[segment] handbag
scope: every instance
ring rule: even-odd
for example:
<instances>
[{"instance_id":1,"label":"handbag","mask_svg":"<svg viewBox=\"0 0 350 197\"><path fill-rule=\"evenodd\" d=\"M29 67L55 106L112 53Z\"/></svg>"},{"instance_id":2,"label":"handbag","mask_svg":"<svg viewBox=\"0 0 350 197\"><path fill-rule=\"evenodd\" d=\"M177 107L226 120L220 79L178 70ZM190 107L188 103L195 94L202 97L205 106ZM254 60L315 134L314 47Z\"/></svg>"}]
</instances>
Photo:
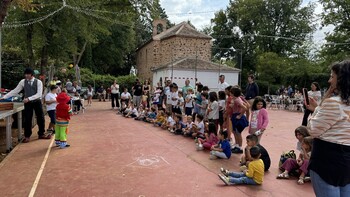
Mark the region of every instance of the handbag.
<instances>
[{"instance_id":1,"label":"handbag","mask_svg":"<svg viewBox=\"0 0 350 197\"><path fill-rule=\"evenodd\" d=\"M279 169L281 169L281 167L286 160L290 158L292 159L296 159L296 155L294 150L290 150L289 152L285 152L281 154L279 164Z\"/></svg>"}]
</instances>

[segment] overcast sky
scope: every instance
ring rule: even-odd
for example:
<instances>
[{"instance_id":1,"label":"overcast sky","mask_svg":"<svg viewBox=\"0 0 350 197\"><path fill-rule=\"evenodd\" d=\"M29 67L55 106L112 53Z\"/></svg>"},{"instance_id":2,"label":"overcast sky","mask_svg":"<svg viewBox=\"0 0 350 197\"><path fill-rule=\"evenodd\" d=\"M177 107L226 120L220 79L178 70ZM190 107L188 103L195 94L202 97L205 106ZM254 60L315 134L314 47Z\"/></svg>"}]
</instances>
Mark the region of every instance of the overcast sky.
<instances>
[{"instance_id":1,"label":"overcast sky","mask_svg":"<svg viewBox=\"0 0 350 197\"><path fill-rule=\"evenodd\" d=\"M210 21L214 16L214 12L222 9L226 9L229 3L229 0L160 0L161 4L164 9L168 15L171 22L180 23L180 22L190 20L194 24L197 29L201 29L206 26L210 25ZM326 27L321 30L317 30L314 35L314 40L317 42L324 42L324 36L325 38L324 32L332 31L333 27ZM310 2L315 2L317 5L315 11L316 15L322 12L322 6L315 0L304 0L303 4L306 4Z\"/></svg>"}]
</instances>

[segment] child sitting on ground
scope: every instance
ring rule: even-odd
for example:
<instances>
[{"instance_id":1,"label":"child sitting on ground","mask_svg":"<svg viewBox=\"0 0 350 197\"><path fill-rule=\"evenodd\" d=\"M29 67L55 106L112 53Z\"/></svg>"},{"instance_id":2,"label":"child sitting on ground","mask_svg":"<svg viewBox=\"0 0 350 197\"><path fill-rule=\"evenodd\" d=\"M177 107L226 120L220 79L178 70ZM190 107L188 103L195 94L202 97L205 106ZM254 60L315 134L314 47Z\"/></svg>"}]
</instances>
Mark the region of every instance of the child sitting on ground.
<instances>
[{"instance_id":1,"label":"child sitting on ground","mask_svg":"<svg viewBox=\"0 0 350 197\"><path fill-rule=\"evenodd\" d=\"M133 104L131 107L131 109L125 117L128 118L134 118L138 117L139 113L137 109Z\"/></svg>"},{"instance_id":2,"label":"child sitting on ground","mask_svg":"<svg viewBox=\"0 0 350 197\"><path fill-rule=\"evenodd\" d=\"M278 175L276 179L289 179L289 173L294 170L299 170L299 172L298 172L300 175L297 183L301 185L302 184L306 181L310 179L305 176L308 175L308 168L309 160L311 156L313 139L309 136L304 138L303 137L302 148L302 152L297 160L290 158L287 159L283 164L281 168L284 169L284 172Z\"/></svg>"},{"instance_id":3,"label":"child sitting on ground","mask_svg":"<svg viewBox=\"0 0 350 197\"><path fill-rule=\"evenodd\" d=\"M197 114L196 119L197 124L193 124L192 131L193 129L192 137L195 138L201 138L205 139L204 138L205 127L203 119L203 115Z\"/></svg>"},{"instance_id":4,"label":"child sitting on ground","mask_svg":"<svg viewBox=\"0 0 350 197\"><path fill-rule=\"evenodd\" d=\"M150 109L145 108L145 110L141 104L138 112L138 116L134 118L136 119L135 120L141 121L145 121L147 114L149 110Z\"/></svg>"},{"instance_id":5,"label":"child sitting on ground","mask_svg":"<svg viewBox=\"0 0 350 197\"><path fill-rule=\"evenodd\" d=\"M198 143L196 144L197 146L197 150L202 150L204 149L211 150L211 148L212 146L217 144L219 140L218 139L216 133L217 133L216 129L216 125L213 123L209 123L208 130L208 132L205 132L205 139L198 139Z\"/></svg>"},{"instance_id":6,"label":"child sitting on ground","mask_svg":"<svg viewBox=\"0 0 350 197\"><path fill-rule=\"evenodd\" d=\"M152 122L154 125L155 126L160 126L160 127L164 124L166 123L166 119L165 115L164 110L158 110L158 113L156 119Z\"/></svg>"},{"instance_id":7,"label":"child sitting on ground","mask_svg":"<svg viewBox=\"0 0 350 197\"><path fill-rule=\"evenodd\" d=\"M61 92L56 98L56 100L58 104L56 107L56 113L55 136L55 140L56 146L60 147L62 149L70 146L67 142L67 138L68 128L70 117L73 113L71 107L67 104L70 100L70 98L65 92Z\"/></svg>"},{"instance_id":8,"label":"child sitting on ground","mask_svg":"<svg viewBox=\"0 0 350 197\"><path fill-rule=\"evenodd\" d=\"M266 104L265 100L261 97L259 97L259 96L255 98L253 104L251 108L252 110L249 129L249 134L254 134L258 136L258 141L260 142L262 136L267 127L269 122L268 113L266 109Z\"/></svg>"},{"instance_id":9,"label":"child sitting on ground","mask_svg":"<svg viewBox=\"0 0 350 197\"><path fill-rule=\"evenodd\" d=\"M170 112L166 112L166 118L167 116L166 121L167 122L162 125L163 130L164 129L166 129L170 131L174 129L175 122L173 118L172 117L172 113Z\"/></svg>"},{"instance_id":10,"label":"child sitting on ground","mask_svg":"<svg viewBox=\"0 0 350 197\"><path fill-rule=\"evenodd\" d=\"M182 115L178 114L176 115L175 116L175 121L174 130L173 134L174 132L177 136L178 135L182 134L182 129L186 127L185 126L182 120Z\"/></svg>"},{"instance_id":11,"label":"child sitting on ground","mask_svg":"<svg viewBox=\"0 0 350 197\"><path fill-rule=\"evenodd\" d=\"M263 183L264 173L264 164L262 160L260 158L260 151L259 147L255 146L250 149L250 153L253 159L254 160L250 162L248 166L248 170L246 170L243 172L237 173L239 172L232 172L227 170L223 168L222 167L220 171L223 173L218 175L221 180L227 185L237 185L241 184L250 185L260 185Z\"/></svg>"},{"instance_id":12,"label":"child sitting on ground","mask_svg":"<svg viewBox=\"0 0 350 197\"><path fill-rule=\"evenodd\" d=\"M153 106L150 111L149 111L145 120L145 122L152 123L153 123L153 122L157 117L157 115L156 110Z\"/></svg>"},{"instance_id":13,"label":"child sitting on ground","mask_svg":"<svg viewBox=\"0 0 350 197\"><path fill-rule=\"evenodd\" d=\"M187 116L187 121L186 126L187 127L183 128L183 135L187 137L192 137L193 131L192 127L194 123L192 120L192 116Z\"/></svg>"},{"instance_id":14,"label":"child sitting on ground","mask_svg":"<svg viewBox=\"0 0 350 197\"><path fill-rule=\"evenodd\" d=\"M242 168L241 166L242 171L246 169L246 166L248 166L250 162L254 160L254 159L251 155L250 150L251 148L257 146L259 149L261 154L260 159L263 161L264 165L264 171L268 171L268 168L269 170L271 164L271 160L267 151L263 146L259 144L257 136L253 134L246 136L247 144L247 145L244 152L244 156L242 156L241 161Z\"/></svg>"},{"instance_id":15,"label":"child sitting on ground","mask_svg":"<svg viewBox=\"0 0 350 197\"><path fill-rule=\"evenodd\" d=\"M122 113L125 118L133 108L134 105L132 101L130 101L128 107L126 107L124 111Z\"/></svg>"},{"instance_id":16,"label":"child sitting on ground","mask_svg":"<svg viewBox=\"0 0 350 197\"><path fill-rule=\"evenodd\" d=\"M212 160L219 158L225 159L229 159L231 156L231 147L229 142L227 138L228 138L228 133L225 131L220 131L218 136L220 141L219 142L218 144L214 145L211 147L210 158Z\"/></svg>"}]
</instances>

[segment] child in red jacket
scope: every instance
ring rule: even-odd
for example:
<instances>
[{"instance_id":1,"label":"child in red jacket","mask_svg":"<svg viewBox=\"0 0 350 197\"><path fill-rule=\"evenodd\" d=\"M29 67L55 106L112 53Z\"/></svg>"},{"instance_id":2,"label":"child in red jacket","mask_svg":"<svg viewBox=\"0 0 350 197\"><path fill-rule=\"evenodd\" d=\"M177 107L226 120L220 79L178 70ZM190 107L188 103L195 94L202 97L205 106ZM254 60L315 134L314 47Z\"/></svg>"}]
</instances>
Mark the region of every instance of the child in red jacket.
<instances>
[{"instance_id":1,"label":"child in red jacket","mask_svg":"<svg viewBox=\"0 0 350 197\"><path fill-rule=\"evenodd\" d=\"M58 95L56 99L58 104L56 107L56 117L55 134L55 138L56 146L57 146L63 149L64 148L71 146L67 144L67 138L68 128L70 117L72 113L72 110L68 104L70 100L70 97L64 92L63 92Z\"/></svg>"}]
</instances>

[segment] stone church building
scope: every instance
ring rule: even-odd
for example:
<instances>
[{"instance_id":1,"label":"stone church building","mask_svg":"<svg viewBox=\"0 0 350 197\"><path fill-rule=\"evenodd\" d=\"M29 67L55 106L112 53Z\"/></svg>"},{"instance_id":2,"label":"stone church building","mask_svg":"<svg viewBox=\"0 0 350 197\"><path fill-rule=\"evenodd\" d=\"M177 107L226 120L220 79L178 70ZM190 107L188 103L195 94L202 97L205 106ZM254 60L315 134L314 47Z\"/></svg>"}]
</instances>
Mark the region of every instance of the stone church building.
<instances>
[{"instance_id":1,"label":"stone church building","mask_svg":"<svg viewBox=\"0 0 350 197\"><path fill-rule=\"evenodd\" d=\"M196 60L196 69L200 70L202 69L215 70L215 72L219 72L218 68L220 65L211 62L212 37L197 31L190 25L186 22L183 22L174 26L169 29L166 29L166 22L163 20L155 20L153 23L153 35L151 39L143 45L137 49L136 64L137 74L140 80L144 80L149 79L154 84L160 80L158 79L153 79L155 71L161 68L171 66L171 69L174 69L174 62L187 62L193 64L194 60ZM221 69L231 70L238 74L239 70L222 65ZM173 71L167 76L162 76L165 78L173 78ZM206 62L205 68L201 68L200 62ZM159 25L163 31L158 33ZM195 66L193 65L188 65L188 69L189 68ZM187 66L187 65L181 65L182 68ZM194 79L195 75L191 77ZM185 77L189 79L189 76ZM187 61L180 61L185 60Z\"/></svg>"}]
</instances>

